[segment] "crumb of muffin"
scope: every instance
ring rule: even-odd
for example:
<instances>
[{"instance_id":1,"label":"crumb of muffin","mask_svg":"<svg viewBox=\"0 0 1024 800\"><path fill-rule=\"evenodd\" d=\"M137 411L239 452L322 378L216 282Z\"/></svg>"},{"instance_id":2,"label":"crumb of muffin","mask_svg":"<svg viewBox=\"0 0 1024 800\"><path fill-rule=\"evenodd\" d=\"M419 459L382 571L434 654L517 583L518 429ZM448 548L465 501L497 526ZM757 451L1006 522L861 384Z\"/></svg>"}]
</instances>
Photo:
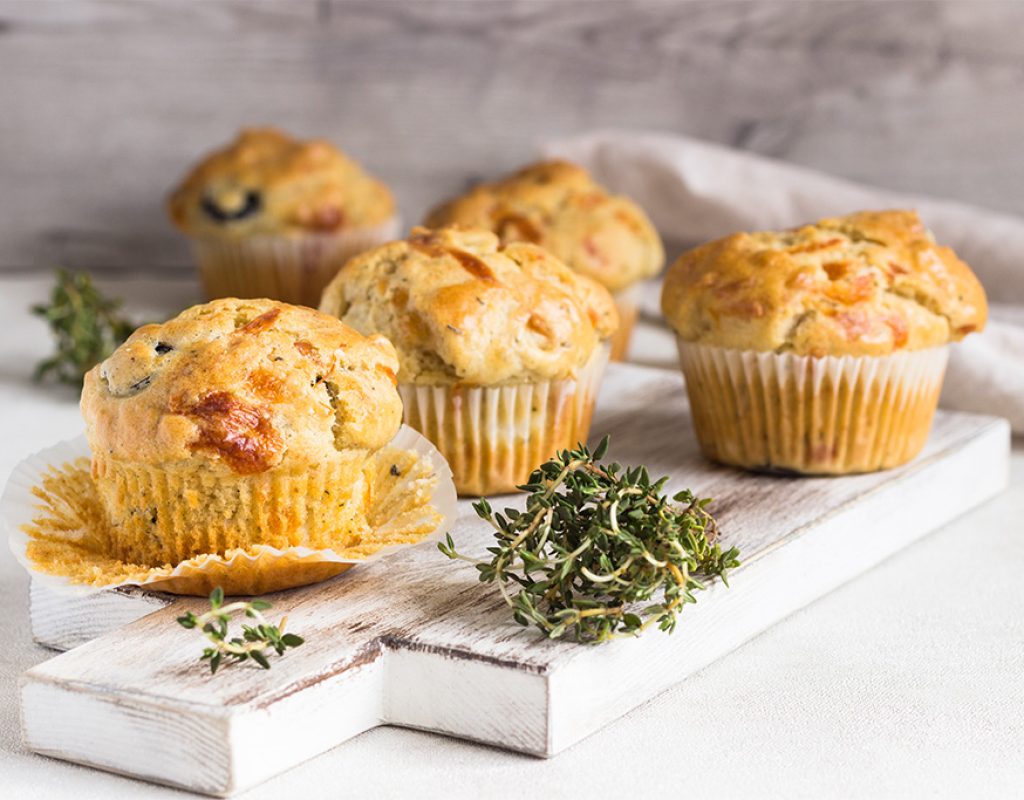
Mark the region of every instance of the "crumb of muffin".
<instances>
[{"instance_id":1,"label":"crumb of muffin","mask_svg":"<svg viewBox=\"0 0 1024 800\"><path fill-rule=\"evenodd\" d=\"M599 344L613 334L619 322L610 293L596 282L572 271L546 250L528 243L501 245L497 236L487 230L451 227L437 230L415 228L407 239L370 250L348 261L325 291L320 308L361 332L384 334L396 347L400 364L397 377L400 383L490 385L571 377L586 364Z\"/></svg>"},{"instance_id":2,"label":"crumb of muffin","mask_svg":"<svg viewBox=\"0 0 1024 800\"><path fill-rule=\"evenodd\" d=\"M168 199L168 210L173 223L190 235L224 238L305 233L331 233L381 225L395 216L395 202L389 189L331 143L320 139L302 141L274 128L243 129L231 144L203 158L188 174Z\"/></svg>"},{"instance_id":3,"label":"crumb of muffin","mask_svg":"<svg viewBox=\"0 0 1024 800\"><path fill-rule=\"evenodd\" d=\"M480 184L465 194L439 205L426 216L424 224L433 228L451 225L480 227L494 232L504 244L523 242L543 246L574 270L592 278L614 292L658 273L664 265L664 249L655 228L641 208L627 198L607 192L580 166L564 161L546 161L533 164L494 182Z\"/></svg>"},{"instance_id":4,"label":"crumb of muffin","mask_svg":"<svg viewBox=\"0 0 1024 800\"><path fill-rule=\"evenodd\" d=\"M668 272L662 294L662 310L670 324L684 341L729 348L792 353L798 355L880 355L943 345L983 328L988 314L984 290L972 271L950 248L937 245L914 211L864 211L780 232L739 233L701 246L681 255Z\"/></svg>"}]
</instances>

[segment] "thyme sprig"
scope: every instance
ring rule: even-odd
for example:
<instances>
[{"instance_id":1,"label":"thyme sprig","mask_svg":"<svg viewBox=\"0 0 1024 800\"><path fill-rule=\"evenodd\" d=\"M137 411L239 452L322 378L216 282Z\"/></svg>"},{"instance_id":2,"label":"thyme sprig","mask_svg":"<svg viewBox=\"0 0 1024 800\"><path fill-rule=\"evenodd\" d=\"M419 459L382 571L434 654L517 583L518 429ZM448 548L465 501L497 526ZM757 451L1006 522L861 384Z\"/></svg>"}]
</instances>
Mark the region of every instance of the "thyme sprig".
<instances>
[{"instance_id":1,"label":"thyme sprig","mask_svg":"<svg viewBox=\"0 0 1024 800\"><path fill-rule=\"evenodd\" d=\"M108 357L130 334L136 326L130 321L117 313L122 301L105 297L98 291L87 273L71 273L60 268L48 303L35 305L31 309L32 313L47 320L56 342L56 353L38 364L33 375L38 381L52 374L60 382L81 387L85 373L95 365Z\"/></svg>"},{"instance_id":2,"label":"thyme sprig","mask_svg":"<svg viewBox=\"0 0 1024 800\"><path fill-rule=\"evenodd\" d=\"M204 649L200 661L209 661L211 672L215 673L225 658L233 659L232 664L251 659L265 670L271 667L266 649L270 649L282 656L287 648L301 646L305 639L292 633L283 633L287 617L283 618L279 626L270 625L261 612L271 608L271 604L259 598L248 602L236 602L224 605L224 592L218 587L209 595L210 611L197 615L190 611L176 619L178 623L188 629L199 628L213 645ZM229 626L232 616L241 614L256 621L256 625L242 625L242 636L229 638Z\"/></svg>"},{"instance_id":3,"label":"thyme sprig","mask_svg":"<svg viewBox=\"0 0 1024 800\"><path fill-rule=\"evenodd\" d=\"M717 541L717 524L706 508L710 500L696 498L688 489L668 498L662 492L668 477L652 481L645 467L622 468L618 463L600 464L610 444L607 436L592 453L586 446L561 453L539 467L521 489L528 493L525 511L509 508L498 514L484 498L473 505L477 515L494 526L496 545L487 549L492 558L480 562L458 553L450 535L438 547L447 557L474 562L481 582L497 584L517 623L535 626L553 640L567 635L581 642L599 642L640 633L653 625L666 632L674 631L678 613L711 578L719 577L727 584L727 571L739 564L737 548L723 551Z\"/></svg>"}]
</instances>

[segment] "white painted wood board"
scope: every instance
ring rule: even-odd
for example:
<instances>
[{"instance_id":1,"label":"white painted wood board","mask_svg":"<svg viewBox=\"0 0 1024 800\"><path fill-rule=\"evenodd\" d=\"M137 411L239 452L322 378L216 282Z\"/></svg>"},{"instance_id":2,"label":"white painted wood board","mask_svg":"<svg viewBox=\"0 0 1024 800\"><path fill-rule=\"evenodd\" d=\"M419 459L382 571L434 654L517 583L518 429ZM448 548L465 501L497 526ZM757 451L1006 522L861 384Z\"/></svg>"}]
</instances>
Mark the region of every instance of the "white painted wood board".
<instances>
[{"instance_id":1,"label":"white painted wood board","mask_svg":"<svg viewBox=\"0 0 1024 800\"><path fill-rule=\"evenodd\" d=\"M716 583L685 611L675 635L652 631L638 639L593 647L548 641L514 623L494 587L479 584L472 566L448 562L431 546L411 548L328 582L274 596L274 615L288 613L289 629L306 636L307 644L274 661L270 672L237 665L211 677L198 663L201 639L173 623L184 608L201 609L202 601L126 591L81 600L33 590L32 619L36 640L71 650L26 672L22 683L24 743L33 751L208 794L227 795L241 791L378 725L393 724L435 731L541 756L555 755L844 582L1001 490L1006 484L1010 433L1004 420L940 412L925 452L910 465L890 472L840 478L786 478L744 473L710 464L700 456L690 426L681 379L673 373L614 364L601 396L593 435L613 434L612 457L674 476L671 485L714 497L725 544L740 546L745 564L732 573L730 590ZM490 534L465 503L453 536L467 552L482 553Z\"/></svg>"}]
</instances>

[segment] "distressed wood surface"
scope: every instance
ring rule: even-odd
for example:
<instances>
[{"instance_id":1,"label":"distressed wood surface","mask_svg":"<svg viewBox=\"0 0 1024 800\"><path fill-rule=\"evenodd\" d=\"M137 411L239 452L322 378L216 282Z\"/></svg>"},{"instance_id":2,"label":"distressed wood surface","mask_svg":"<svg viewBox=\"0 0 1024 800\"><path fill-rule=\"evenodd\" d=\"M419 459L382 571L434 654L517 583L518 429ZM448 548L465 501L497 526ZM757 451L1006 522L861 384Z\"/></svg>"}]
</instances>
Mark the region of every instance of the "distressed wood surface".
<instances>
[{"instance_id":1,"label":"distressed wood surface","mask_svg":"<svg viewBox=\"0 0 1024 800\"><path fill-rule=\"evenodd\" d=\"M35 751L213 795L240 791L379 724L424 728L537 755L554 755L734 648L771 625L933 529L998 492L1006 484L1010 434L1004 420L940 412L925 452L912 464L890 472L842 478L784 478L749 474L711 465L700 458L691 428L680 377L661 371L615 364L602 392L594 435L613 434L612 457L673 476L669 488L687 487L714 497L725 544L740 546L744 560L727 590L717 582L684 612L679 631L594 647L548 641L514 624L495 588L478 584L471 566L447 562L431 547L410 548L327 583L274 596L274 614L288 613L289 628L306 636L307 644L275 662L270 672L235 667L210 678L198 664L199 638L173 623L184 608L200 609L198 600L181 599L29 670L22 685L22 710L25 744ZM69 645L102 628L101 619L36 592L34 621L45 620L50 645ZM466 506L453 534L464 550L482 554L490 536ZM128 617L139 614L141 597L120 597Z\"/></svg>"},{"instance_id":2,"label":"distressed wood surface","mask_svg":"<svg viewBox=\"0 0 1024 800\"><path fill-rule=\"evenodd\" d=\"M269 122L306 134L333 137L395 187L407 222L417 221L425 207L474 179L504 171L534 156L537 139L610 126L678 131L901 190L951 197L1024 214L1019 144L1024 136L1024 52L1019 43L1024 4L1013 2L748 2L624 0L620 2L293 0L146 0L0 0L0 186L0 270L32 270L60 264L103 271L189 269L187 249L166 220L162 198L190 163L245 124Z\"/></svg>"}]
</instances>

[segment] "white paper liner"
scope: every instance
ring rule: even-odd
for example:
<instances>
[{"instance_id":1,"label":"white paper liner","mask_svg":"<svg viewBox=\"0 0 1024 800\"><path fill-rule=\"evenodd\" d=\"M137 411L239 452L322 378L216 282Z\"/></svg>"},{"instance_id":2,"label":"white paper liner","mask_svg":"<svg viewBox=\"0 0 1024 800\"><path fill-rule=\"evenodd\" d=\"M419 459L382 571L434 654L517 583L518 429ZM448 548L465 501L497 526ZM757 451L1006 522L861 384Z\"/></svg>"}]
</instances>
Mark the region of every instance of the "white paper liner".
<instances>
[{"instance_id":1,"label":"white paper liner","mask_svg":"<svg viewBox=\"0 0 1024 800\"><path fill-rule=\"evenodd\" d=\"M619 327L610 339L612 361L625 361L627 356L629 345L634 327L638 318L643 291L643 282L637 282L612 294L619 316Z\"/></svg>"},{"instance_id":2,"label":"white paper liner","mask_svg":"<svg viewBox=\"0 0 1024 800\"><path fill-rule=\"evenodd\" d=\"M178 565L171 573L142 581L124 581L101 586L88 585L72 582L69 578L40 571L29 558L27 550L31 537L22 529L40 514L40 501L32 492L33 487L39 486L45 474L51 469L90 455L86 437L82 435L74 439L61 442L27 457L14 468L0 500L0 516L7 531L9 545L16 558L38 584L47 589L71 595L83 596L125 585L137 585L160 591L160 584L183 576L182 565ZM448 465L436 448L425 437L404 424L388 446L402 450L413 451L428 460L437 479L431 495L431 503L442 518L433 532L413 543L436 541L450 529L458 515L456 491ZM411 544L387 545L364 559L345 558L330 550L297 547L280 549L267 546L258 546L252 550L278 556L287 555L298 560L354 565L375 560ZM255 562L256 556L238 551L232 558L219 561L228 567L240 560Z\"/></svg>"},{"instance_id":3,"label":"white paper liner","mask_svg":"<svg viewBox=\"0 0 1024 800\"><path fill-rule=\"evenodd\" d=\"M681 366L685 376L695 429L704 452L714 460L745 468L833 474L872 471L896 466L915 457L925 443L937 403L948 356L948 346L878 356L835 356L815 357L731 349L689 343L677 338Z\"/></svg>"},{"instance_id":4,"label":"white paper liner","mask_svg":"<svg viewBox=\"0 0 1024 800\"><path fill-rule=\"evenodd\" d=\"M526 481L533 470L560 450L574 447L588 436L593 409L602 377L609 359L609 343L602 343L575 378L491 387L452 385L435 386L400 384L399 390L403 400L405 422L422 433L437 446L451 467L457 489L463 496L511 492Z\"/></svg>"},{"instance_id":5,"label":"white paper liner","mask_svg":"<svg viewBox=\"0 0 1024 800\"><path fill-rule=\"evenodd\" d=\"M315 308L319 306L322 291L348 259L362 252L396 239L400 231L400 219L396 216L378 226L340 231L336 233L311 233L294 236L259 235L235 239L224 237L191 237L192 247L207 299L230 296L243 298L264 297Z\"/></svg>"}]
</instances>

